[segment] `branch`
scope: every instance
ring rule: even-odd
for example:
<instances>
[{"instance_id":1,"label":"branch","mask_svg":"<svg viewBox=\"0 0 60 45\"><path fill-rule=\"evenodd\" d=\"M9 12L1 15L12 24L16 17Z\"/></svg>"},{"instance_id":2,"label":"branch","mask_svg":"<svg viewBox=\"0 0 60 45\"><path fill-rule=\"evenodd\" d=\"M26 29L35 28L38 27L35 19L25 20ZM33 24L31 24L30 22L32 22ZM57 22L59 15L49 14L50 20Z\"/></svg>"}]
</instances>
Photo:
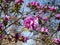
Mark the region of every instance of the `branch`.
<instances>
[{"instance_id":1,"label":"branch","mask_svg":"<svg viewBox=\"0 0 60 45\"><path fill-rule=\"evenodd\" d=\"M56 31L55 31L49 36L51 37L56 33L59 31L60 31L60 23L59 21L59 25Z\"/></svg>"}]
</instances>

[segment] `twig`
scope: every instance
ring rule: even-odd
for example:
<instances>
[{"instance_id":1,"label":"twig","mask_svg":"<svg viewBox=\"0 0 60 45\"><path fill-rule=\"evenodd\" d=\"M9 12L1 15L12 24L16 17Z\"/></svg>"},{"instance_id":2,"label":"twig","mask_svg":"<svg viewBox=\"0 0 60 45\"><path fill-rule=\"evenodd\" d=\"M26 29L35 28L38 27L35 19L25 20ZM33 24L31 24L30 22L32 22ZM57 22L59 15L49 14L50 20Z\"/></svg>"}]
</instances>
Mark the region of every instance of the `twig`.
<instances>
[{"instance_id":1,"label":"twig","mask_svg":"<svg viewBox=\"0 0 60 45\"><path fill-rule=\"evenodd\" d=\"M51 37L56 33L59 31L60 31L60 22L58 28L58 29L51 34L50 37Z\"/></svg>"}]
</instances>

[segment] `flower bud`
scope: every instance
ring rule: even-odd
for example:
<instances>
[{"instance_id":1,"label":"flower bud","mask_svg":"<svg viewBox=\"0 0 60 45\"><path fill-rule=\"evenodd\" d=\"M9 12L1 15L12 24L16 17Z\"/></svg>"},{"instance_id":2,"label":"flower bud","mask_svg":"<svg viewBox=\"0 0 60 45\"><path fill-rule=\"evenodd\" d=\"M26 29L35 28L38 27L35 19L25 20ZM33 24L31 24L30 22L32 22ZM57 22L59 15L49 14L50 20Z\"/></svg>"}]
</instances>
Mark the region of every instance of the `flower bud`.
<instances>
[{"instance_id":1,"label":"flower bud","mask_svg":"<svg viewBox=\"0 0 60 45\"><path fill-rule=\"evenodd\" d=\"M54 38L53 42L57 44L60 44L60 39L56 38Z\"/></svg>"},{"instance_id":2,"label":"flower bud","mask_svg":"<svg viewBox=\"0 0 60 45\"><path fill-rule=\"evenodd\" d=\"M47 22L48 18L46 15L44 18L43 16L43 21Z\"/></svg>"},{"instance_id":3,"label":"flower bud","mask_svg":"<svg viewBox=\"0 0 60 45\"><path fill-rule=\"evenodd\" d=\"M10 16L6 15L5 18L5 19L7 22L10 18Z\"/></svg>"},{"instance_id":4,"label":"flower bud","mask_svg":"<svg viewBox=\"0 0 60 45\"><path fill-rule=\"evenodd\" d=\"M57 14L55 15L56 19L60 19L60 14Z\"/></svg>"}]
</instances>

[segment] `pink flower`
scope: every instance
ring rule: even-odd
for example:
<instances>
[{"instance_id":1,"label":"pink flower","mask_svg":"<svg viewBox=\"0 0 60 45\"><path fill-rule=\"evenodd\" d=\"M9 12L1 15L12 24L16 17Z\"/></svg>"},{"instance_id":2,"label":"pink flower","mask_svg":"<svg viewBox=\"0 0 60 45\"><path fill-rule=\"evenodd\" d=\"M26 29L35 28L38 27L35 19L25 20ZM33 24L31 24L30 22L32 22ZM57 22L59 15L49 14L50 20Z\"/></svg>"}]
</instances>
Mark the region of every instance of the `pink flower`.
<instances>
[{"instance_id":1,"label":"pink flower","mask_svg":"<svg viewBox=\"0 0 60 45\"><path fill-rule=\"evenodd\" d=\"M25 28L26 27L30 29L34 29L37 30L39 25L38 22L38 18L34 17L36 16L29 16L31 15L27 16L25 20L24 21Z\"/></svg>"},{"instance_id":2,"label":"pink flower","mask_svg":"<svg viewBox=\"0 0 60 45\"><path fill-rule=\"evenodd\" d=\"M46 15L44 18L43 16L43 21L47 22L48 18Z\"/></svg>"},{"instance_id":3,"label":"pink flower","mask_svg":"<svg viewBox=\"0 0 60 45\"><path fill-rule=\"evenodd\" d=\"M41 30L41 32L43 32L47 33L48 32L48 28L44 27L42 27Z\"/></svg>"},{"instance_id":4,"label":"pink flower","mask_svg":"<svg viewBox=\"0 0 60 45\"><path fill-rule=\"evenodd\" d=\"M48 9L49 9L49 6L46 6L43 8Z\"/></svg>"},{"instance_id":5,"label":"pink flower","mask_svg":"<svg viewBox=\"0 0 60 45\"><path fill-rule=\"evenodd\" d=\"M6 34L0 34L0 41L2 41L4 39L5 35Z\"/></svg>"},{"instance_id":6,"label":"pink flower","mask_svg":"<svg viewBox=\"0 0 60 45\"><path fill-rule=\"evenodd\" d=\"M11 2L9 1L11 0L6 0L7 3Z\"/></svg>"},{"instance_id":7,"label":"pink flower","mask_svg":"<svg viewBox=\"0 0 60 45\"><path fill-rule=\"evenodd\" d=\"M10 16L6 15L5 18L5 19L7 22L10 18Z\"/></svg>"},{"instance_id":8,"label":"pink flower","mask_svg":"<svg viewBox=\"0 0 60 45\"><path fill-rule=\"evenodd\" d=\"M41 5L37 2L31 2L30 5L33 6L38 6Z\"/></svg>"},{"instance_id":9,"label":"pink flower","mask_svg":"<svg viewBox=\"0 0 60 45\"><path fill-rule=\"evenodd\" d=\"M38 19L41 20L42 19L42 15L38 15Z\"/></svg>"},{"instance_id":10,"label":"pink flower","mask_svg":"<svg viewBox=\"0 0 60 45\"><path fill-rule=\"evenodd\" d=\"M28 16L24 21L24 25L29 28L30 27L31 27L33 23L33 18L32 20L31 16Z\"/></svg>"},{"instance_id":11,"label":"pink flower","mask_svg":"<svg viewBox=\"0 0 60 45\"><path fill-rule=\"evenodd\" d=\"M38 4L36 2L32 2L30 3L32 6L36 6Z\"/></svg>"},{"instance_id":12,"label":"pink flower","mask_svg":"<svg viewBox=\"0 0 60 45\"><path fill-rule=\"evenodd\" d=\"M1 30L4 25L3 23L0 23L0 28Z\"/></svg>"},{"instance_id":13,"label":"pink flower","mask_svg":"<svg viewBox=\"0 0 60 45\"><path fill-rule=\"evenodd\" d=\"M19 3L24 2L23 0L15 0L15 3Z\"/></svg>"},{"instance_id":14,"label":"pink flower","mask_svg":"<svg viewBox=\"0 0 60 45\"><path fill-rule=\"evenodd\" d=\"M39 30L38 18L34 19L33 23L34 21L33 26L35 30Z\"/></svg>"},{"instance_id":15,"label":"pink flower","mask_svg":"<svg viewBox=\"0 0 60 45\"><path fill-rule=\"evenodd\" d=\"M52 6L50 7L49 8L50 11L56 10L56 7Z\"/></svg>"},{"instance_id":16,"label":"pink flower","mask_svg":"<svg viewBox=\"0 0 60 45\"><path fill-rule=\"evenodd\" d=\"M34 28L35 30L39 30L40 29L38 24L34 24Z\"/></svg>"},{"instance_id":17,"label":"pink flower","mask_svg":"<svg viewBox=\"0 0 60 45\"><path fill-rule=\"evenodd\" d=\"M54 38L53 42L57 44L60 44L60 39L56 38Z\"/></svg>"},{"instance_id":18,"label":"pink flower","mask_svg":"<svg viewBox=\"0 0 60 45\"><path fill-rule=\"evenodd\" d=\"M56 19L60 19L60 14L57 14L55 15Z\"/></svg>"},{"instance_id":19,"label":"pink flower","mask_svg":"<svg viewBox=\"0 0 60 45\"><path fill-rule=\"evenodd\" d=\"M38 9L42 9L42 5L41 5L37 2L30 2L29 5L33 7L36 7Z\"/></svg>"},{"instance_id":20,"label":"pink flower","mask_svg":"<svg viewBox=\"0 0 60 45\"><path fill-rule=\"evenodd\" d=\"M20 36L20 34L18 33L15 34L15 39L17 39L18 40Z\"/></svg>"},{"instance_id":21,"label":"pink flower","mask_svg":"<svg viewBox=\"0 0 60 45\"><path fill-rule=\"evenodd\" d=\"M28 38L29 37L24 37L24 42L27 42Z\"/></svg>"},{"instance_id":22,"label":"pink flower","mask_svg":"<svg viewBox=\"0 0 60 45\"><path fill-rule=\"evenodd\" d=\"M21 1L19 0L15 0L15 3L19 3Z\"/></svg>"},{"instance_id":23,"label":"pink flower","mask_svg":"<svg viewBox=\"0 0 60 45\"><path fill-rule=\"evenodd\" d=\"M42 9L42 5L38 5L37 7L38 9Z\"/></svg>"}]
</instances>

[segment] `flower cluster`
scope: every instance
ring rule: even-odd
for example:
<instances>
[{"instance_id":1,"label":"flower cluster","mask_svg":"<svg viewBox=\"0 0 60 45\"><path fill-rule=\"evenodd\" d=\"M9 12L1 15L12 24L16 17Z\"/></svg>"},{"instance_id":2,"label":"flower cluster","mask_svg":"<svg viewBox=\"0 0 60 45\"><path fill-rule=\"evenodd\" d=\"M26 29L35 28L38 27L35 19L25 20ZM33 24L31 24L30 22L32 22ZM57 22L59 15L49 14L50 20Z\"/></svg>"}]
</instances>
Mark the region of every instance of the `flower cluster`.
<instances>
[{"instance_id":1,"label":"flower cluster","mask_svg":"<svg viewBox=\"0 0 60 45\"><path fill-rule=\"evenodd\" d=\"M42 4L41 6L38 2L30 2L28 5L28 7L30 7L34 9L34 8L37 9L41 9L42 8Z\"/></svg>"},{"instance_id":2,"label":"flower cluster","mask_svg":"<svg viewBox=\"0 0 60 45\"><path fill-rule=\"evenodd\" d=\"M42 8L43 12L52 11L56 11L57 7L53 6L46 6Z\"/></svg>"},{"instance_id":3,"label":"flower cluster","mask_svg":"<svg viewBox=\"0 0 60 45\"><path fill-rule=\"evenodd\" d=\"M30 29L33 29L38 30L39 29L38 18L37 19L34 15L32 16L27 16L27 17L24 21L25 28L26 27Z\"/></svg>"}]
</instances>

